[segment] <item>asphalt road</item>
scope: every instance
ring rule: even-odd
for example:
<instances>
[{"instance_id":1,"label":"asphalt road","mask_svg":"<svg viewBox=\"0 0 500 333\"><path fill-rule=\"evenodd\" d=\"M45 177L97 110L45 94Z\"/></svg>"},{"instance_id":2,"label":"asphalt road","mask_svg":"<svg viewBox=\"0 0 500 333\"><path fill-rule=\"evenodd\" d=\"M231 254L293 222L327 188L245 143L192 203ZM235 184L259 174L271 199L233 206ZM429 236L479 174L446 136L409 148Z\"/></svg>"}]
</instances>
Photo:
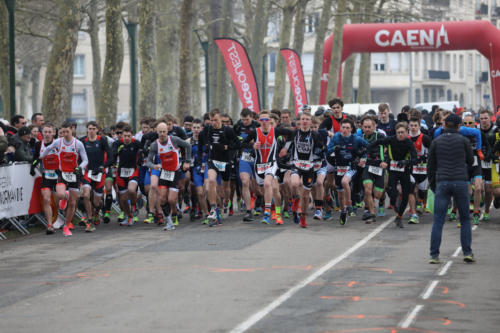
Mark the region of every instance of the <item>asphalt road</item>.
<instances>
[{"instance_id":1,"label":"asphalt road","mask_svg":"<svg viewBox=\"0 0 500 333\"><path fill-rule=\"evenodd\" d=\"M290 220L279 226L243 222L238 212L235 217L225 218L223 226L211 228L184 218L176 231L166 232L156 226L140 224L130 227L120 227L115 222L100 226L96 232L86 235L79 226L71 238L64 238L60 232L51 236L40 234L0 242L0 332L241 332L382 332L500 332L500 242L500 214L493 213L491 222L482 224L474 231L472 248L477 259L476 264L464 264L459 249L459 231L454 223L446 223L441 251L441 265L428 265L428 253L432 215L424 214L419 225L405 225L404 229L394 228L392 212L374 224L365 225L359 217L350 218L345 226L338 225L338 212L331 221L314 221L309 217L309 228L301 229Z\"/></svg>"}]
</instances>

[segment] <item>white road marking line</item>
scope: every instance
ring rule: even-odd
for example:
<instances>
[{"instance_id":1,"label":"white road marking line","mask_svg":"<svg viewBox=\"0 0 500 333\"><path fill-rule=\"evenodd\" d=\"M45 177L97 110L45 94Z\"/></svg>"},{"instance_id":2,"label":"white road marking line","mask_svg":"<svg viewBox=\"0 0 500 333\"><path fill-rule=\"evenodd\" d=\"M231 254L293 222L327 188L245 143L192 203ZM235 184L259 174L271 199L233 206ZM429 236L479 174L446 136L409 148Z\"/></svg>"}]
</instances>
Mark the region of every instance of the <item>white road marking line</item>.
<instances>
[{"instance_id":1,"label":"white road marking line","mask_svg":"<svg viewBox=\"0 0 500 333\"><path fill-rule=\"evenodd\" d=\"M402 328L409 328L409 327L415 319L419 312L423 309L424 305L416 305L415 307L398 326Z\"/></svg>"},{"instance_id":2,"label":"white road marking line","mask_svg":"<svg viewBox=\"0 0 500 333\"><path fill-rule=\"evenodd\" d=\"M421 297L425 300L429 298L431 295L436 286L438 285L439 281L440 280L435 280L431 282L428 287L422 295Z\"/></svg>"},{"instance_id":3,"label":"white road marking line","mask_svg":"<svg viewBox=\"0 0 500 333\"><path fill-rule=\"evenodd\" d=\"M459 246L455 251L452 256L453 257L457 257L461 251L461 246Z\"/></svg>"},{"instance_id":4,"label":"white road marking line","mask_svg":"<svg viewBox=\"0 0 500 333\"><path fill-rule=\"evenodd\" d=\"M272 311L282 304L303 288L308 285L316 279L355 252L378 234L392 222L394 218L391 218L378 227L368 235L346 251L344 253L328 262L310 275L304 279L266 306L252 315L250 317L230 331L230 333L237 333L244 332L250 328L266 316Z\"/></svg>"},{"instance_id":5,"label":"white road marking line","mask_svg":"<svg viewBox=\"0 0 500 333\"><path fill-rule=\"evenodd\" d=\"M449 261L442 267L438 273L439 276L441 276L445 275L449 268L453 263L453 261L449 260L451 261Z\"/></svg>"},{"instance_id":6,"label":"white road marking line","mask_svg":"<svg viewBox=\"0 0 500 333\"><path fill-rule=\"evenodd\" d=\"M478 225L474 225L472 228L472 231L475 231L478 227Z\"/></svg>"}]
</instances>

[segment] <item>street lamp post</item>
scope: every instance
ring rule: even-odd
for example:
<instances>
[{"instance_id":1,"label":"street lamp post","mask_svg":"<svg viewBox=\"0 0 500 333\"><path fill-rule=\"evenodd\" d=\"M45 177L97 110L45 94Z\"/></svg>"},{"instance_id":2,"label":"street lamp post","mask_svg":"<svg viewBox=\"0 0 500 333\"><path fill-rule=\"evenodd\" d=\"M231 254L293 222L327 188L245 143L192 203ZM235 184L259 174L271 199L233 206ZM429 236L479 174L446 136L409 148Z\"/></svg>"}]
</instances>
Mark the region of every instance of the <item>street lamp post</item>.
<instances>
[{"instance_id":1,"label":"street lamp post","mask_svg":"<svg viewBox=\"0 0 500 333\"><path fill-rule=\"evenodd\" d=\"M4 0L8 11L9 25L9 66L10 100L10 119L12 120L16 113L16 99L15 84L16 86L15 77L15 45L14 22L15 0Z\"/></svg>"},{"instance_id":2,"label":"street lamp post","mask_svg":"<svg viewBox=\"0 0 500 333\"><path fill-rule=\"evenodd\" d=\"M127 30L129 37L130 42L129 43L130 50L129 54L130 60L130 71L131 101L130 99L131 107L131 111L132 123L133 131L136 132L137 128L137 66L136 43L137 27L137 23L133 22L127 22L122 18Z\"/></svg>"}]
</instances>

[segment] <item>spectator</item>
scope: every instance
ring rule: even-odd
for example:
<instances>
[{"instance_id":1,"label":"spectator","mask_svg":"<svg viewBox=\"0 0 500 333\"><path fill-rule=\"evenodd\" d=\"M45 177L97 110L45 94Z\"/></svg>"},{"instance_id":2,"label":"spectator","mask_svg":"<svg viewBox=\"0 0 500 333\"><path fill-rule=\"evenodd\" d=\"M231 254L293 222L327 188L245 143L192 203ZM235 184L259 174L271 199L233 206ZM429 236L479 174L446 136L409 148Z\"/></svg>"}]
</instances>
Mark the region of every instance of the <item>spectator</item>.
<instances>
[{"instance_id":1,"label":"spectator","mask_svg":"<svg viewBox=\"0 0 500 333\"><path fill-rule=\"evenodd\" d=\"M38 139L41 134L38 126L34 125L30 125L29 127L30 131L30 139L29 143L32 155L34 155L35 148L36 142L41 141Z\"/></svg>"},{"instance_id":2,"label":"spectator","mask_svg":"<svg viewBox=\"0 0 500 333\"><path fill-rule=\"evenodd\" d=\"M23 126L26 126L27 122L24 116L20 115L15 115L11 120L11 122L12 126L9 126L6 133L8 138L9 137L10 137L17 133L18 129Z\"/></svg>"},{"instance_id":3,"label":"spectator","mask_svg":"<svg viewBox=\"0 0 500 333\"><path fill-rule=\"evenodd\" d=\"M19 162L21 161L32 162L33 158L33 154L31 153L30 142L31 133L29 128L25 126L19 128L18 132L12 137L11 144L15 149L15 161Z\"/></svg>"},{"instance_id":4,"label":"spectator","mask_svg":"<svg viewBox=\"0 0 500 333\"><path fill-rule=\"evenodd\" d=\"M474 262L471 246L471 222L469 214L469 191L468 189L470 177L468 171L472 166L474 158L470 143L467 138L458 133L459 125L461 121L460 117L454 114L450 114L445 119L443 135L440 136L432 142L429 152L428 161L428 175L430 187L435 193L434 214L434 221L431 234L430 255L429 263L434 264L440 263L439 258L440 248L443 228L449 203L452 196L457 206L459 212L461 225L460 234L461 246L465 262Z\"/></svg>"},{"instance_id":5,"label":"spectator","mask_svg":"<svg viewBox=\"0 0 500 333\"><path fill-rule=\"evenodd\" d=\"M41 127L43 126L44 122L44 118L42 114L40 113L34 113L31 118L31 124L32 126L36 126L38 129L38 133L36 137L38 141L40 141L42 140Z\"/></svg>"},{"instance_id":6,"label":"spectator","mask_svg":"<svg viewBox=\"0 0 500 333\"><path fill-rule=\"evenodd\" d=\"M191 116L189 115L184 118L183 127L184 130L187 136L190 137L192 136L192 127L193 119L195 119Z\"/></svg>"}]
</instances>

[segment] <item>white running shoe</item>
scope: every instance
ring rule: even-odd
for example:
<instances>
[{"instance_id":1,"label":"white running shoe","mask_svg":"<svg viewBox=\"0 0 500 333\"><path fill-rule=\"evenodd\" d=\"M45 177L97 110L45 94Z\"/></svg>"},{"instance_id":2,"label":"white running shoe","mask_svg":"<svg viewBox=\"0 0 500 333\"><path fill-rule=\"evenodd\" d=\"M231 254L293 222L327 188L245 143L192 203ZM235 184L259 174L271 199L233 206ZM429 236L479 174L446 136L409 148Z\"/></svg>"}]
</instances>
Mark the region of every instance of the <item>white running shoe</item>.
<instances>
[{"instance_id":1,"label":"white running shoe","mask_svg":"<svg viewBox=\"0 0 500 333\"><path fill-rule=\"evenodd\" d=\"M59 215L53 225L54 229L60 229L65 223L65 222Z\"/></svg>"}]
</instances>

